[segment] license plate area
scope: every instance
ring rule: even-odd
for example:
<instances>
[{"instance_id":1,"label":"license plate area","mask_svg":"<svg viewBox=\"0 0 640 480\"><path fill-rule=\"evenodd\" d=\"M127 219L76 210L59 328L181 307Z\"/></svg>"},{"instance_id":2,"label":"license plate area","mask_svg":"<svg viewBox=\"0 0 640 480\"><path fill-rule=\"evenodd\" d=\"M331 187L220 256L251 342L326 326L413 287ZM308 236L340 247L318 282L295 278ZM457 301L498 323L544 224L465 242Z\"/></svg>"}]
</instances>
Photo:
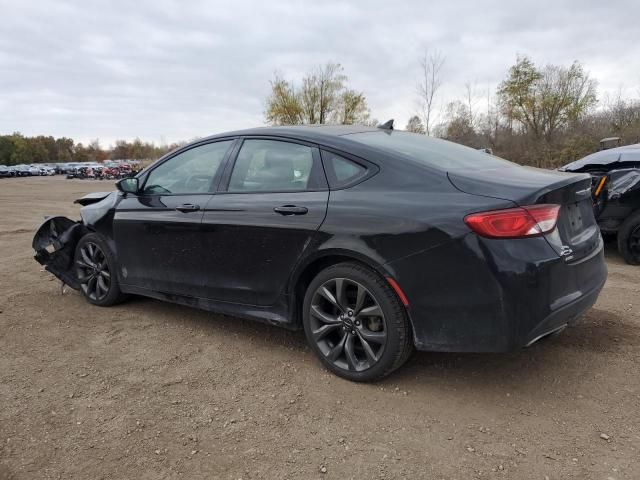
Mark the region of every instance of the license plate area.
<instances>
[{"instance_id":1,"label":"license plate area","mask_svg":"<svg viewBox=\"0 0 640 480\"><path fill-rule=\"evenodd\" d=\"M566 219L565 223L568 232L572 235L584 231L583 211L581 204L584 202L575 202L573 203L565 205L565 213Z\"/></svg>"}]
</instances>

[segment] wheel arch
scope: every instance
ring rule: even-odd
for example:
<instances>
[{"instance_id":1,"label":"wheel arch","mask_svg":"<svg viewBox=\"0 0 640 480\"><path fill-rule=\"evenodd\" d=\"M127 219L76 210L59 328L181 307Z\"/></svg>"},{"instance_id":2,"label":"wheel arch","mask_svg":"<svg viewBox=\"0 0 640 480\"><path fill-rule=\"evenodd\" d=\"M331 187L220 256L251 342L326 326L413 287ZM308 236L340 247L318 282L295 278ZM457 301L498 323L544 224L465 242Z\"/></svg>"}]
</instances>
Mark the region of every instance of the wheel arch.
<instances>
[{"instance_id":1,"label":"wheel arch","mask_svg":"<svg viewBox=\"0 0 640 480\"><path fill-rule=\"evenodd\" d=\"M632 235L637 238L637 231L640 227L640 208L633 211L621 224L617 233L617 245L619 253L621 254L626 262L631 265L640 265L640 256L638 256L636 247L636 252L633 251L633 248L630 243Z\"/></svg>"},{"instance_id":2,"label":"wheel arch","mask_svg":"<svg viewBox=\"0 0 640 480\"><path fill-rule=\"evenodd\" d=\"M302 326L302 305L307 288L315 276L323 270L333 265L347 262L356 263L366 267L372 270L385 279L390 275L383 265L371 258L360 253L348 250L338 249L327 249L308 259L298 266L290 281L288 291L290 299L290 309L292 321L292 325L298 328Z\"/></svg>"}]
</instances>

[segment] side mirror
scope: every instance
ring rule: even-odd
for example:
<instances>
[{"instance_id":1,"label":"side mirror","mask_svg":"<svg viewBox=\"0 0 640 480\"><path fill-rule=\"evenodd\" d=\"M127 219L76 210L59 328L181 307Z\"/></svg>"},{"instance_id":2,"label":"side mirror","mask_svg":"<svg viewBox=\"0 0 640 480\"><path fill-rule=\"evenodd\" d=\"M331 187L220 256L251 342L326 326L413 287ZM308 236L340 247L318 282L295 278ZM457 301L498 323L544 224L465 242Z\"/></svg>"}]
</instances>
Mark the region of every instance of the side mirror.
<instances>
[{"instance_id":1,"label":"side mirror","mask_svg":"<svg viewBox=\"0 0 640 480\"><path fill-rule=\"evenodd\" d=\"M138 178L132 177L124 178L115 183L118 190L124 193L130 193L134 194L138 193L139 189L139 185Z\"/></svg>"}]
</instances>

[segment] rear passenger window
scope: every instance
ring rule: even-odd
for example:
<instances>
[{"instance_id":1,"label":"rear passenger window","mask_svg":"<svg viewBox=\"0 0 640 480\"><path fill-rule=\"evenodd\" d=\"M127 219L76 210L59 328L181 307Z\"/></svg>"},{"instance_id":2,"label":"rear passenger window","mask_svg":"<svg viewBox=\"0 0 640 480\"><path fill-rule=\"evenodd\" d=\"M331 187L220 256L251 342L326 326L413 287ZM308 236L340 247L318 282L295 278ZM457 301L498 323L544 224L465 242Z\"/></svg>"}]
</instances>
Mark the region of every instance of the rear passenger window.
<instances>
[{"instance_id":1,"label":"rear passenger window","mask_svg":"<svg viewBox=\"0 0 640 480\"><path fill-rule=\"evenodd\" d=\"M355 162L333 153L323 150L322 155L329 182L331 188L342 188L360 180L367 174L367 169L363 166Z\"/></svg>"},{"instance_id":2,"label":"rear passenger window","mask_svg":"<svg viewBox=\"0 0 640 480\"><path fill-rule=\"evenodd\" d=\"M248 139L244 142L238 155L232 172L228 189L229 192L280 192L313 190L321 188L318 179L321 174L321 168L319 164L314 168L315 163L313 157L312 148L304 145L274 140Z\"/></svg>"}]
</instances>

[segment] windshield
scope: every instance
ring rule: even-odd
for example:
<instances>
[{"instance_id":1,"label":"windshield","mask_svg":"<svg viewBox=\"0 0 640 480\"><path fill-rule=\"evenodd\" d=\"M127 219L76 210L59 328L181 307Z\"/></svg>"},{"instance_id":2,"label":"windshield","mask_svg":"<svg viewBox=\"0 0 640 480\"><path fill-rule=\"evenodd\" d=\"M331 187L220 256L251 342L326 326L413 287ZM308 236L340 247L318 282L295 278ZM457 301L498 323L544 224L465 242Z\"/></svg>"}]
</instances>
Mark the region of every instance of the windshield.
<instances>
[{"instance_id":1,"label":"windshield","mask_svg":"<svg viewBox=\"0 0 640 480\"><path fill-rule=\"evenodd\" d=\"M515 164L495 156L451 142L424 135L400 131L380 131L363 132L347 135L345 137L372 147L403 155L411 160L436 168L447 171L463 169L468 170L483 170L509 167Z\"/></svg>"}]
</instances>

